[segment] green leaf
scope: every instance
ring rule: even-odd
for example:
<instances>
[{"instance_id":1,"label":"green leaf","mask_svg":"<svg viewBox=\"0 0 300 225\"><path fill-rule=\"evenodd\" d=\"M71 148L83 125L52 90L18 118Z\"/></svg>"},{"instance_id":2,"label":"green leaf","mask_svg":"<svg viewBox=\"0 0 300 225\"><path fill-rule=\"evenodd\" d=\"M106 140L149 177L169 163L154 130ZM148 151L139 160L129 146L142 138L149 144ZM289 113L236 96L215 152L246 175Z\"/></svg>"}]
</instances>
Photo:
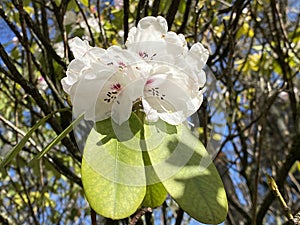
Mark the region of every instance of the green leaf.
<instances>
[{"instance_id":1,"label":"green leaf","mask_svg":"<svg viewBox=\"0 0 300 225\"><path fill-rule=\"evenodd\" d=\"M45 148L38 154L34 157L30 163L34 163L35 161L39 160L50 150L58 143L68 134L73 130L74 126L76 126L83 118L84 114L82 114L75 120L63 131L53 140L48 144L46 148Z\"/></svg>"},{"instance_id":2,"label":"green leaf","mask_svg":"<svg viewBox=\"0 0 300 225\"><path fill-rule=\"evenodd\" d=\"M16 157L16 156L22 149L25 145L28 140L34 132L36 130L45 123L49 119L55 114L58 112L61 112L69 110L70 109L62 109L57 111L56 111L46 116L40 120L29 130L21 141L10 151L6 154L4 158L0 163L0 167L5 167L12 159Z\"/></svg>"},{"instance_id":3,"label":"green leaf","mask_svg":"<svg viewBox=\"0 0 300 225\"><path fill-rule=\"evenodd\" d=\"M144 206L152 208L158 207L158 206L162 205L165 200L167 196L167 192L165 188L162 183L154 183L156 184L147 185L146 188L146 192L145 197L141 205Z\"/></svg>"},{"instance_id":4,"label":"green leaf","mask_svg":"<svg viewBox=\"0 0 300 225\"><path fill-rule=\"evenodd\" d=\"M86 7L88 7L89 3L89 1L87 0L80 0L81 3Z\"/></svg>"},{"instance_id":5,"label":"green leaf","mask_svg":"<svg viewBox=\"0 0 300 225\"><path fill-rule=\"evenodd\" d=\"M78 6L77 5L75 0L71 0L68 5L67 10L75 10L73 11L78 12L79 10Z\"/></svg>"},{"instance_id":6,"label":"green leaf","mask_svg":"<svg viewBox=\"0 0 300 225\"><path fill-rule=\"evenodd\" d=\"M56 5L56 6L60 6L61 4L61 0L56 0L54 1Z\"/></svg>"},{"instance_id":7,"label":"green leaf","mask_svg":"<svg viewBox=\"0 0 300 225\"><path fill-rule=\"evenodd\" d=\"M184 211L197 220L203 223L212 224L217 224L225 220L228 209L226 195L221 179L213 163L201 142L183 125L177 127L177 135L171 135L167 138L168 142L162 142L159 149L154 149L153 151L149 151L149 155L157 175L158 175L169 194L171 195ZM165 148L170 150L168 151L160 151Z\"/></svg>"},{"instance_id":8,"label":"green leaf","mask_svg":"<svg viewBox=\"0 0 300 225\"><path fill-rule=\"evenodd\" d=\"M140 206L144 198L146 191L146 184L143 159L141 151L139 147L139 138L136 137L138 130L142 128L141 123L136 116L132 116L129 121L121 126L116 125L109 119L97 123L96 128L91 130L86 143L83 155L81 171L82 175L82 181L86 197L93 209L102 216L114 219L119 219L127 217L134 213Z\"/></svg>"},{"instance_id":9,"label":"green leaf","mask_svg":"<svg viewBox=\"0 0 300 225\"><path fill-rule=\"evenodd\" d=\"M129 120L119 127L109 119L99 122L89 135L84 151L81 171L84 190L87 198L91 206L95 211L103 216L115 219L119 219L131 216L140 206L156 207L162 204L168 192L186 212L199 221L206 223L219 223L225 220L227 212L227 201L222 182L215 167L207 153L200 141L192 135L190 131L184 126L172 126L162 121L152 124L143 124L139 118L133 114Z\"/></svg>"},{"instance_id":10,"label":"green leaf","mask_svg":"<svg viewBox=\"0 0 300 225\"><path fill-rule=\"evenodd\" d=\"M163 203L166 198L167 194L166 190L161 182L157 182L159 179L151 165L151 161L149 157L148 151L144 150L146 151L143 151L143 159L145 167L146 181L148 185L146 187L146 194L144 199L141 205L147 207L149 207L154 208L159 206ZM142 135L142 139L145 140L144 136L143 138L144 132ZM143 143L147 143L147 141Z\"/></svg>"}]
</instances>

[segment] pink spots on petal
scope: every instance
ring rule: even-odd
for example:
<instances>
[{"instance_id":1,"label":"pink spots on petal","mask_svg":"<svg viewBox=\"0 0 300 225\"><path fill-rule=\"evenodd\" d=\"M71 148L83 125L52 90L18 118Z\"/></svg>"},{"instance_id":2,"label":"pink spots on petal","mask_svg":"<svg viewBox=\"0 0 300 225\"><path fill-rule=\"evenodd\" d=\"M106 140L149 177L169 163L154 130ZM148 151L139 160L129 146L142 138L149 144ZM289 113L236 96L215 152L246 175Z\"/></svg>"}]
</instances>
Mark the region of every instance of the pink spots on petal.
<instances>
[{"instance_id":1,"label":"pink spots on petal","mask_svg":"<svg viewBox=\"0 0 300 225\"><path fill-rule=\"evenodd\" d=\"M121 70L122 71L127 69L127 65L123 62L118 62L118 66L119 70Z\"/></svg>"},{"instance_id":2,"label":"pink spots on petal","mask_svg":"<svg viewBox=\"0 0 300 225\"><path fill-rule=\"evenodd\" d=\"M146 85L149 85L153 83L154 81L154 79L149 79L146 81Z\"/></svg>"},{"instance_id":3,"label":"pink spots on petal","mask_svg":"<svg viewBox=\"0 0 300 225\"><path fill-rule=\"evenodd\" d=\"M139 52L139 56L143 58L144 54L144 52Z\"/></svg>"},{"instance_id":4,"label":"pink spots on petal","mask_svg":"<svg viewBox=\"0 0 300 225\"><path fill-rule=\"evenodd\" d=\"M121 84L117 83L115 84L113 84L111 88L113 90L119 91L121 88Z\"/></svg>"},{"instance_id":5,"label":"pink spots on petal","mask_svg":"<svg viewBox=\"0 0 300 225\"><path fill-rule=\"evenodd\" d=\"M153 60L153 58L158 54L156 53L155 53L151 56L149 56L149 54L147 52L143 51L144 52L140 51L139 54L140 57L146 60Z\"/></svg>"},{"instance_id":6,"label":"pink spots on petal","mask_svg":"<svg viewBox=\"0 0 300 225\"><path fill-rule=\"evenodd\" d=\"M124 67L126 67L126 64L123 62L119 62L119 64L118 62L119 66Z\"/></svg>"},{"instance_id":7,"label":"pink spots on petal","mask_svg":"<svg viewBox=\"0 0 300 225\"><path fill-rule=\"evenodd\" d=\"M115 101L122 87L120 83L116 83L111 86L111 90L113 91L108 91L106 94L105 98L102 100L107 103L111 103ZM117 99L117 103L120 104L120 103Z\"/></svg>"},{"instance_id":8,"label":"pink spots on petal","mask_svg":"<svg viewBox=\"0 0 300 225\"><path fill-rule=\"evenodd\" d=\"M149 57L148 53L144 51L140 51L139 54L140 57L144 59Z\"/></svg>"}]
</instances>

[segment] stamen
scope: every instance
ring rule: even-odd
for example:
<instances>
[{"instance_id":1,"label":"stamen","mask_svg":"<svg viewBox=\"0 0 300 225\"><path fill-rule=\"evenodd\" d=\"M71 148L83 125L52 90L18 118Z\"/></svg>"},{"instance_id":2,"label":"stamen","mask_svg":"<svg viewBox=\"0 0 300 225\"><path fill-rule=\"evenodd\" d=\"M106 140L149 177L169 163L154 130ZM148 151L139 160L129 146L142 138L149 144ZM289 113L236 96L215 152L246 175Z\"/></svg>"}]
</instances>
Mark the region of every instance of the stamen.
<instances>
[{"instance_id":1,"label":"stamen","mask_svg":"<svg viewBox=\"0 0 300 225\"><path fill-rule=\"evenodd\" d=\"M154 53L150 58L150 60L154 60L153 59L157 54L158 53Z\"/></svg>"},{"instance_id":2,"label":"stamen","mask_svg":"<svg viewBox=\"0 0 300 225\"><path fill-rule=\"evenodd\" d=\"M152 93L152 96L160 98L160 100L164 100L166 96L165 94L160 94L160 92L159 87L153 87L155 88L148 89L148 91L151 95Z\"/></svg>"},{"instance_id":3,"label":"stamen","mask_svg":"<svg viewBox=\"0 0 300 225\"><path fill-rule=\"evenodd\" d=\"M140 57L147 60L153 60L153 59L157 54L158 53L154 53L150 58L149 55L147 52L144 52L140 51L139 54Z\"/></svg>"}]
</instances>

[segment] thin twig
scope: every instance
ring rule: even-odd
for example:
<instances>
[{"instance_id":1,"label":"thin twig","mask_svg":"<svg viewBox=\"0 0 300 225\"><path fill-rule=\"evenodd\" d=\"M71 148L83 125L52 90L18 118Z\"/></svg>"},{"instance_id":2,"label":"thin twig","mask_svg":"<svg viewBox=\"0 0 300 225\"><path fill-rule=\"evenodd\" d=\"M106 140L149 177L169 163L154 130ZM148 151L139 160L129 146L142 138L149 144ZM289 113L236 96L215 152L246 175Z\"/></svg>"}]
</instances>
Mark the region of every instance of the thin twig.
<instances>
[{"instance_id":1,"label":"thin twig","mask_svg":"<svg viewBox=\"0 0 300 225\"><path fill-rule=\"evenodd\" d=\"M16 133L23 137L27 134L26 133L17 127L12 123L9 120L5 119L1 114L0 117L0 121L4 122L2 123L9 127L13 129ZM32 138L29 138L28 140L32 146L34 146L38 151L42 151L42 150L36 143Z\"/></svg>"},{"instance_id":2,"label":"thin twig","mask_svg":"<svg viewBox=\"0 0 300 225\"><path fill-rule=\"evenodd\" d=\"M146 0L140 0L138 4L138 6L136 12L136 16L135 25L137 26L138 23L141 18L141 16L143 13L145 9L145 6Z\"/></svg>"},{"instance_id":3,"label":"thin twig","mask_svg":"<svg viewBox=\"0 0 300 225\"><path fill-rule=\"evenodd\" d=\"M170 30L172 26L173 22L175 18L176 13L177 13L180 2L180 0L175 0L171 1L171 4L168 10L166 17L167 22L168 26L169 31Z\"/></svg>"},{"instance_id":4,"label":"thin twig","mask_svg":"<svg viewBox=\"0 0 300 225\"><path fill-rule=\"evenodd\" d=\"M189 17L189 14L191 6L192 0L187 0L185 6L185 10L182 23L178 31L178 33L184 33Z\"/></svg>"},{"instance_id":5,"label":"thin twig","mask_svg":"<svg viewBox=\"0 0 300 225\"><path fill-rule=\"evenodd\" d=\"M97 216L95 211L91 208L91 221L92 225L97 225Z\"/></svg>"},{"instance_id":6,"label":"thin twig","mask_svg":"<svg viewBox=\"0 0 300 225\"><path fill-rule=\"evenodd\" d=\"M35 79L33 75L33 72L31 60L30 47L27 34L26 25L24 18L25 14L25 12L23 6L23 1L21 0L19 0L19 15L21 26L22 32L23 34L24 46L26 54L27 64L28 71L29 77L29 81L34 84L35 83Z\"/></svg>"},{"instance_id":7,"label":"thin twig","mask_svg":"<svg viewBox=\"0 0 300 225\"><path fill-rule=\"evenodd\" d=\"M157 16L159 11L160 1L161 0L155 0L153 1L152 10L152 16Z\"/></svg>"},{"instance_id":8,"label":"thin twig","mask_svg":"<svg viewBox=\"0 0 300 225\"><path fill-rule=\"evenodd\" d=\"M22 76L13 63L4 48L2 44L0 42L0 56L12 75L14 76L10 76L16 83L20 84L21 87L33 98L44 113L46 115L51 114L52 110L50 106L47 104L45 100L41 95L38 89L30 83ZM67 148L72 155L77 161L81 161L81 156L78 155L78 150L74 144L67 138L63 138L62 142ZM56 119L57 118L50 118L49 122L57 134L60 134L63 130L62 128Z\"/></svg>"},{"instance_id":9,"label":"thin twig","mask_svg":"<svg viewBox=\"0 0 300 225\"><path fill-rule=\"evenodd\" d=\"M129 31L129 26L128 22L129 16L129 0L124 0L124 14L123 18L124 32L124 44L127 39Z\"/></svg>"},{"instance_id":10,"label":"thin twig","mask_svg":"<svg viewBox=\"0 0 300 225\"><path fill-rule=\"evenodd\" d=\"M79 0L75 0L75 2L77 6L78 7L81 14L82 15L88 29L88 31L90 35L91 41L92 42L91 45L94 46L95 46L95 40L90 26L88 22L85 14L79 2L77 1Z\"/></svg>"},{"instance_id":11,"label":"thin twig","mask_svg":"<svg viewBox=\"0 0 300 225\"><path fill-rule=\"evenodd\" d=\"M20 170L19 161L17 156L17 165L16 170L19 176L19 180L23 188L25 195L26 199L25 202L29 209L31 216L33 219L35 225L39 225L40 224L37 219L35 215L35 214L32 203L31 202L30 195L29 197L29 192L26 188L26 184L22 176L22 174Z\"/></svg>"},{"instance_id":12,"label":"thin twig","mask_svg":"<svg viewBox=\"0 0 300 225\"><path fill-rule=\"evenodd\" d=\"M101 18L100 2L100 0L97 0L96 5L97 10L98 22L99 27L100 31L100 33L103 43L102 43L104 48L107 48L108 45L106 36L105 31L102 25Z\"/></svg>"},{"instance_id":13,"label":"thin twig","mask_svg":"<svg viewBox=\"0 0 300 225\"><path fill-rule=\"evenodd\" d=\"M152 209L149 207L143 207L134 214L129 224L130 225L135 225L138 221L144 214L148 212L152 212Z\"/></svg>"},{"instance_id":14,"label":"thin twig","mask_svg":"<svg viewBox=\"0 0 300 225\"><path fill-rule=\"evenodd\" d=\"M292 147L284 163L277 173L277 181L278 189L279 189L283 186L283 182L288 174L288 173L295 162L295 161L300 160L300 150L299 152L300 144L300 136L298 135L299 136L295 136L292 142ZM263 219L270 206L274 199L274 196L272 192L270 192L261 200L262 204L261 204L257 214L256 224L262 224Z\"/></svg>"},{"instance_id":15,"label":"thin twig","mask_svg":"<svg viewBox=\"0 0 300 225\"><path fill-rule=\"evenodd\" d=\"M197 43L198 41L198 36L199 20L200 15L202 8L203 10L204 4L200 9L198 5L199 0L197 0L194 7L195 13L195 19L194 34L194 43Z\"/></svg>"},{"instance_id":16,"label":"thin twig","mask_svg":"<svg viewBox=\"0 0 300 225\"><path fill-rule=\"evenodd\" d=\"M165 200L161 208L162 212L163 225L167 225L167 209L166 211L167 207L167 204Z\"/></svg>"},{"instance_id":17,"label":"thin twig","mask_svg":"<svg viewBox=\"0 0 300 225\"><path fill-rule=\"evenodd\" d=\"M260 175L259 177L261 158L261 153L263 146L263 141L265 137L265 132L266 116L264 116L263 118L262 116L261 125L260 123L261 128L259 134L259 144L257 153L256 164L257 166L255 172L254 188L253 193L252 206L253 204L252 211L252 225L256 225L257 208L258 194L258 187L259 181Z\"/></svg>"},{"instance_id":18,"label":"thin twig","mask_svg":"<svg viewBox=\"0 0 300 225\"><path fill-rule=\"evenodd\" d=\"M176 214L177 214L175 225L180 225L182 222L184 213L183 209L180 208L176 210Z\"/></svg>"}]
</instances>

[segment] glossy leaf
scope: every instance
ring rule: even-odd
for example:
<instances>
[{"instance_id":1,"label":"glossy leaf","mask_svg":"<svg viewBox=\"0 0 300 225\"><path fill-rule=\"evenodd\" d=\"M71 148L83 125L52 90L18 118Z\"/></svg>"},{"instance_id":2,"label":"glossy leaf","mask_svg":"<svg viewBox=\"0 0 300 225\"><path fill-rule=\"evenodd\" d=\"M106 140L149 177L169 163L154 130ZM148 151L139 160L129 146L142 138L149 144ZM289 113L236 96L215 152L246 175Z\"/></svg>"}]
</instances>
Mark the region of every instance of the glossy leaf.
<instances>
[{"instance_id":1,"label":"glossy leaf","mask_svg":"<svg viewBox=\"0 0 300 225\"><path fill-rule=\"evenodd\" d=\"M149 155L155 170L169 194L171 195L184 211L197 220L203 223L213 224L217 224L225 220L227 213L227 203L226 194L220 177L213 163L201 142L196 137L191 134L190 130L183 125L175 127L177 128L177 133L172 139L168 137L168 141L164 142L160 145L160 148L149 152ZM170 151L160 151L160 149L168 149Z\"/></svg>"},{"instance_id":2,"label":"glossy leaf","mask_svg":"<svg viewBox=\"0 0 300 225\"><path fill-rule=\"evenodd\" d=\"M174 126L169 126L168 130L164 122L155 123L154 125L144 125L134 113L129 120L120 126L116 125L109 119L97 123L96 128L92 130L88 137L84 151L82 165L82 180L86 196L92 208L100 214L106 217L117 219L127 217L134 213L140 206L156 207L162 204L166 197L167 193L164 187L160 182L151 166L151 162L148 155L148 151L156 148L160 148L160 145L170 134L175 132Z\"/></svg>"},{"instance_id":3,"label":"glossy leaf","mask_svg":"<svg viewBox=\"0 0 300 225\"><path fill-rule=\"evenodd\" d=\"M138 143L133 143L139 140L134 138L136 133L141 127L141 123L137 117L131 117L130 121L120 126L112 123L110 119L105 120L97 123L97 127L93 129L90 133L85 146L82 163L82 180L86 196L92 208L98 213L105 217L116 219L124 218L129 216L135 212L141 204L144 198L146 191L146 183L144 169L143 159L141 151L138 147ZM130 148L134 146L137 148Z\"/></svg>"},{"instance_id":4,"label":"glossy leaf","mask_svg":"<svg viewBox=\"0 0 300 225\"><path fill-rule=\"evenodd\" d=\"M163 203L166 198L167 194L166 190L161 182L157 182L159 179L156 174L156 173L151 165L151 162L147 151L143 151L143 158L146 169L145 170L147 182L148 185L146 187L146 192L145 197L142 203L142 207L143 206L154 208L159 206Z\"/></svg>"},{"instance_id":5,"label":"glossy leaf","mask_svg":"<svg viewBox=\"0 0 300 225\"><path fill-rule=\"evenodd\" d=\"M130 216L141 206L156 207L162 204L168 192L186 212L199 221L207 223L220 223L225 219L227 212L227 201L222 182L215 167L202 144L191 133L185 126L173 126L161 121L150 125L144 124L133 114L129 121L121 126L114 124L110 119L97 123L96 128L92 130L88 138L84 152L82 167L82 180L87 199L95 211L106 217L118 219Z\"/></svg>"},{"instance_id":6,"label":"glossy leaf","mask_svg":"<svg viewBox=\"0 0 300 225\"><path fill-rule=\"evenodd\" d=\"M154 183L156 184L147 185L146 188L146 192L145 197L141 205L153 208L155 208L163 204L167 196L167 192L165 188L162 183Z\"/></svg>"}]
</instances>

